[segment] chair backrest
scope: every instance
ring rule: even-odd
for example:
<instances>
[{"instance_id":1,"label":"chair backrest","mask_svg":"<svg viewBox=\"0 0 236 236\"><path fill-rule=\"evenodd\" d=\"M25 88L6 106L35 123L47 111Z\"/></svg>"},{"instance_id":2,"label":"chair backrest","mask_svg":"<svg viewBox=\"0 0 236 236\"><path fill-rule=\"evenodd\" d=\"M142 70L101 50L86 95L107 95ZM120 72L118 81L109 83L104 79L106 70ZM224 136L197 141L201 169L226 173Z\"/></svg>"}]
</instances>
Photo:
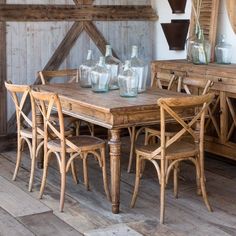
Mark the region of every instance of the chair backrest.
<instances>
[{"instance_id":1,"label":"chair backrest","mask_svg":"<svg viewBox=\"0 0 236 236\"><path fill-rule=\"evenodd\" d=\"M61 104L60 100L57 94L48 92L33 91L32 89L31 94L32 109L35 113L36 108L38 108L41 113L43 117L44 123L44 141L46 145L50 136L54 136L54 137L59 139L61 144L61 153L65 154L65 151L66 145L73 149L76 152L80 152L80 149L75 145L67 139L66 140L65 136L64 117L63 116ZM51 115L54 114L54 109L57 112L59 121L59 130L55 122L51 119Z\"/></svg>"},{"instance_id":2,"label":"chair backrest","mask_svg":"<svg viewBox=\"0 0 236 236\"><path fill-rule=\"evenodd\" d=\"M68 70L63 70L45 71L40 71L39 70L38 75L41 80L41 83L44 84L48 84L52 78L61 78L65 77L69 80L66 81L69 83L75 82L78 83L79 81L79 73L77 69L66 69Z\"/></svg>"},{"instance_id":3,"label":"chair backrest","mask_svg":"<svg viewBox=\"0 0 236 236\"><path fill-rule=\"evenodd\" d=\"M214 93L210 93L205 95L184 97L174 98L160 98L157 103L160 107L161 121L161 145L158 149L154 151L153 155L160 155L165 156L165 149L174 143L179 140L187 133L192 137L195 143L200 145L200 147L203 147L204 133L205 114L207 109L209 105L212 101L214 97ZM180 130L172 137L168 140L166 140L165 135L165 126L167 122L166 117L173 119L181 126ZM184 120L178 113L180 108L185 109L193 109L193 111L197 111L190 120ZM194 129L198 126L198 130Z\"/></svg>"},{"instance_id":4,"label":"chair backrest","mask_svg":"<svg viewBox=\"0 0 236 236\"><path fill-rule=\"evenodd\" d=\"M155 72L157 73L153 73L151 80L151 87L156 87L162 89L172 90L174 89L176 90L175 86L177 81L177 76L173 74L171 74L160 72Z\"/></svg>"},{"instance_id":5,"label":"chair backrest","mask_svg":"<svg viewBox=\"0 0 236 236\"><path fill-rule=\"evenodd\" d=\"M19 131L23 128L23 124L27 126L32 128L33 124L32 125L32 120L24 113L24 109L26 102L29 97L30 89L31 91L30 86L26 85L20 85L12 84L12 82L10 81L5 81L5 86L6 88L9 92L14 103L16 112L17 128L18 133L19 135Z\"/></svg>"},{"instance_id":6,"label":"chair backrest","mask_svg":"<svg viewBox=\"0 0 236 236\"><path fill-rule=\"evenodd\" d=\"M199 79L187 77L183 77L179 76L178 79L178 92L183 92L189 94L203 95L207 94L212 86L213 86L214 82L210 80L205 81L204 79ZM195 91L190 91L193 90L194 90L195 88Z\"/></svg>"}]
</instances>

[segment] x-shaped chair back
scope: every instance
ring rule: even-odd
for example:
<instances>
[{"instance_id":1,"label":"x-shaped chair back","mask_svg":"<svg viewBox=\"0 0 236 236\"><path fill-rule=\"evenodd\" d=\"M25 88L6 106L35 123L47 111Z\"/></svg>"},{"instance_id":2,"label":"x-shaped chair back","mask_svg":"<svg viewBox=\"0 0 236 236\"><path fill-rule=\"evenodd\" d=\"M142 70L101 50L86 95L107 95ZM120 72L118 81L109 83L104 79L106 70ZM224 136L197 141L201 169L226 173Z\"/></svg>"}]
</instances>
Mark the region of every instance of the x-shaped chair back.
<instances>
[{"instance_id":1,"label":"x-shaped chair back","mask_svg":"<svg viewBox=\"0 0 236 236\"><path fill-rule=\"evenodd\" d=\"M6 83L5 81L5 86L10 93L12 99L14 103L16 111L17 127L18 135L19 133L19 132L23 127L25 125L28 127L32 128L33 127L32 120L25 114L23 109L24 109L25 104L30 92L30 86L24 85L18 85L12 84L12 82L11 81L7 81Z\"/></svg>"},{"instance_id":2,"label":"x-shaped chair back","mask_svg":"<svg viewBox=\"0 0 236 236\"><path fill-rule=\"evenodd\" d=\"M160 72L155 72L152 78L151 85L151 87L156 87L160 89L164 89L166 87L167 90L172 90L175 83L177 80L177 76L173 74L169 74Z\"/></svg>"},{"instance_id":3,"label":"x-shaped chair back","mask_svg":"<svg viewBox=\"0 0 236 236\"><path fill-rule=\"evenodd\" d=\"M212 101L215 95L211 93L210 94L204 95L187 97L175 98L162 98L158 100L158 105L160 106L161 120L161 146L154 151L153 156L160 155L164 160L165 154L165 150L171 145L177 141L187 133L193 137L195 143L203 144L204 132L205 113L209 105ZM177 123L181 125L182 129L178 131L175 135L168 140L166 140L165 135L166 115L174 119ZM175 111L182 107L188 109L192 108L198 111L191 120L186 121ZM199 130L194 129L196 123L200 124Z\"/></svg>"},{"instance_id":4,"label":"x-shaped chair back","mask_svg":"<svg viewBox=\"0 0 236 236\"><path fill-rule=\"evenodd\" d=\"M212 86L213 86L214 82L210 80L207 80L205 83L205 80L196 79L185 77L181 77L181 75L178 79L178 88L179 92L183 92L182 91L188 94L192 94L190 86L198 89L201 88L203 88L202 93L197 95L203 95L207 94Z\"/></svg>"},{"instance_id":5,"label":"x-shaped chair back","mask_svg":"<svg viewBox=\"0 0 236 236\"><path fill-rule=\"evenodd\" d=\"M40 71L39 70L38 75L41 80L41 83L44 84L48 84L52 78L59 78L66 77L68 78L67 82L70 83L74 82L78 83L79 81L79 71L76 69L69 69L67 70L63 70L45 71Z\"/></svg>"},{"instance_id":6,"label":"x-shaped chair back","mask_svg":"<svg viewBox=\"0 0 236 236\"><path fill-rule=\"evenodd\" d=\"M61 148L61 153L65 153L66 147L67 146L74 150L75 152L79 153L80 149L75 145L67 139L66 140L65 136L64 117L63 116L61 104L60 100L57 94L53 93L45 92L31 91L32 103L33 104L32 109L36 111L36 107L38 108L41 113L43 117L44 123L44 139L45 145L46 145L48 141L49 133L50 131L50 136L52 136L52 132L54 137L59 139L60 140ZM52 114L54 110L56 110L58 115L59 121L59 128L58 130L55 126L55 121L54 123L52 119L50 119Z\"/></svg>"}]
</instances>

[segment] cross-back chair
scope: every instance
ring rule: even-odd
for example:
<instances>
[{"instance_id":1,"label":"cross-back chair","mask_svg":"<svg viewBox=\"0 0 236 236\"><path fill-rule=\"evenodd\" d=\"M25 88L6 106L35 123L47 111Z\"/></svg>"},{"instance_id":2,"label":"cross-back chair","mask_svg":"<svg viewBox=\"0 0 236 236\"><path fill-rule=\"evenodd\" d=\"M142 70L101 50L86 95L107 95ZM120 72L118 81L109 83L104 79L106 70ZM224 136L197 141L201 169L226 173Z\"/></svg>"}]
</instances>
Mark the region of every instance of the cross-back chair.
<instances>
[{"instance_id":1,"label":"cross-back chair","mask_svg":"<svg viewBox=\"0 0 236 236\"><path fill-rule=\"evenodd\" d=\"M79 71L76 69L67 69L65 70L43 71L39 71L38 74L38 75L41 80L41 83L44 84L49 84L54 78L53 82L61 78L66 78L66 82L71 83L78 83L79 81ZM82 124L82 123L86 125L88 128L91 135L94 135L94 125L90 123L86 122L82 122L81 120L72 117L64 114L64 119L66 124L69 125L73 124L75 128L75 132L77 136L78 135L80 134L80 128ZM58 121L58 118L55 113L52 117L55 121Z\"/></svg>"},{"instance_id":2,"label":"cross-back chair","mask_svg":"<svg viewBox=\"0 0 236 236\"><path fill-rule=\"evenodd\" d=\"M200 80L194 80L190 78L186 77L183 77L179 76L177 80L178 80L178 84L177 88L178 92L182 92L187 94L192 95L193 91L196 94L200 95L204 95L208 93L210 89L213 85L213 81L209 80L207 81L199 79ZM154 137L160 138L161 133L160 131L160 127L158 126L152 126L150 127L146 127L145 130L145 144L146 144ZM168 139L174 135L178 129L178 125L174 122L170 122L166 128L166 138Z\"/></svg>"},{"instance_id":3,"label":"cross-back chair","mask_svg":"<svg viewBox=\"0 0 236 236\"><path fill-rule=\"evenodd\" d=\"M42 139L43 141L43 129L39 127L36 128L36 123L35 118L36 120L35 112L32 116L32 119L24 113L24 107L29 96L30 90L30 86L26 85L19 85L13 84L9 81L4 83L11 96L14 103L16 112L17 134L17 156L15 170L13 176L13 180L15 180L19 169L22 155L22 151L25 143L26 143L29 149L31 161L30 177L28 191L32 191L33 182L36 158L39 150L43 144Z\"/></svg>"},{"instance_id":4,"label":"cross-back chair","mask_svg":"<svg viewBox=\"0 0 236 236\"><path fill-rule=\"evenodd\" d=\"M156 72L158 73L154 73L151 79L151 87L156 87L160 89L175 90L177 89L177 83L176 85L177 79L176 75L172 74L163 73L161 72ZM130 152L129 159L128 167L127 172L130 173L132 165L134 154L135 147L135 143L137 139L141 132L145 130L146 126L140 127L137 129L136 130L136 126L133 126L128 128L129 133L131 142Z\"/></svg>"},{"instance_id":5,"label":"cross-back chair","mask_svg":"<svg viewBox=\"0 0 236 236\"><path fill-rule=\"evenodd\" d=\"M196 177L198 192L201 191L203 199L209 211L212 211L207 196L205 184L204 163L204 131L205 115L208 107L214 98L214 94L208 94L206 95L177 98L162 98L157 101L160 108L161 122L161 143L153 145L144 145L136 148L136 174L134 191L131 203L131 207L134 207L137 197L142 169L142 162L147 160L153 164L156 170L160 185L160 222L164 224L165 198L165 189L168 182L169 175L174 168L176 164L182 161L189 160L196 166ZM177 133L168 140L166 138L165 130L167 122L170 117L174 119L181 127ZM180 108L188 109L192 108L198 111L191 120L186 121L181 118L178 111ZM187 133L190 135L192 139L187 141L181 138ZM194 129L198 126L197 130ZM198 125L195 126L196 122Z\"/></svg>"},{"instance_id":6,"label":"cross-back chair","mask_svg":"<svg viewBox=\"0 0 236 236\"><path fill-rule=\"evenodd\" d=\"M87 163L87 159L89 154L91 154L98 160L99 164L102 169L104 186L105 192L108 199L110 200L110 194L108 186L106 170L105 153L105 142L98 138L92 136L84 135L69 137L65 138L65 131L64 118L61 105L60 100L57 94L45 92L31 91L31 98L33 106L33 110L35 111L37 106L41 113L43 117L44 123L44 165L43 176L40 191L40 198L42 198L46 182L47 175L49 162L51 157L55 154L59 167L61 178L60 206L60 211L63 211L65 194L66 178L66 174L72 166L72 174L74 179L77 183L77 177L76 172L74 166L74 158L81 158L83 162L84 182L87 189L89 188L88 178ZM59 121L59 130L55 128L55 124L51 120L50 116L51 116L53 107L56 108ZM56 138L52 140L48 139L48 134L49 130L54 134Z\"/></svg>"}]
</instances>

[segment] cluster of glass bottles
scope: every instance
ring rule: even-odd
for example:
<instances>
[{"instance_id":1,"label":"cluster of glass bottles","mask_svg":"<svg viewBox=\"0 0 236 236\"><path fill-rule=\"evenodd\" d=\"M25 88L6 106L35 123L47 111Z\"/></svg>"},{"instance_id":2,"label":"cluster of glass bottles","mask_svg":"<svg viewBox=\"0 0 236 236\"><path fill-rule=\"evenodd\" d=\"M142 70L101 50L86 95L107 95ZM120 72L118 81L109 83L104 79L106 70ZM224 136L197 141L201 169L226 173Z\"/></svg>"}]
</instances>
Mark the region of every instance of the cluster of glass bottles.
<instances>
[{"instance_id":1,"label":"cluster of glass bottles","mask_svg":"<svg viewBox=\"0 0 236 236\"><path fill-rule=\"evenodd\" d=\"M87 59L79 68L80 80L80 86L85 88L91 87L93 92L106 92L109 90L120 89L120 96L128 97L132 97L137 96L137 93L145 92L146 87L148 72L148 65L138 58L138 50L137 46L132 46L132 52L130 61L126 61L124 65L122 65L121 61L112 55L112 49L110 45L107 45L105 57L100 57L98 63L94 62L92 55L92 51L89 49Z\"/></svg>"}]
</instances>

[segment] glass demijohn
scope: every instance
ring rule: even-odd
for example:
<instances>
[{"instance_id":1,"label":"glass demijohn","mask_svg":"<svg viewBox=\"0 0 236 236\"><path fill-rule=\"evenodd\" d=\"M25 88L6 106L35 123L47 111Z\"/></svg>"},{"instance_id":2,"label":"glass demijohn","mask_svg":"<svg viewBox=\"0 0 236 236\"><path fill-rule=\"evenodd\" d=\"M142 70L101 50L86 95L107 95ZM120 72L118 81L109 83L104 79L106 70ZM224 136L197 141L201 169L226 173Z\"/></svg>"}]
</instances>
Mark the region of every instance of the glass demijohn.
<instances>
[{"instance_id":1,"label":"glass demijohn","mask_svg":"<svg viewBox=\"0 0 236 236\"><path fill-rule=\"evenodd\" d=\"M118 75L120 71L120 69L122 65L121 61L113 56L112 54L112 50L111 45L106 45L105 63L108 69L110 70L111 76L109 87L110 90L119 89L118 80Z\"/></svg>"},{"instance_id":2,"label":"glass demijohn","mask_svg":"<svg viewBox=\"0 0 236 236\"><path fill-rule=\"evenodd\" d=\"M198 37L196 41L192 44L191 49L192 62L195 64L208 64L210 61L211 50L211 46L209 42L208 41L204 39L203 31L201 29L198 33Z\"/></svg>"},{"instance_id":3,"label":"glass demijohn","mask_svg":"<svg viewBox=\"0 0 236 236\"><path fill-rule=\"evenodd\" d=\"M123 71L120 75L119 73L118 79L120 88L120 96L125 97L136 97L138 92L138 77L136 73L131 67L131 63L128 59L125 63Z\"/></svg>"},{"instance_id":4,"label":"glass demijohn","mask_svg":"<svg viewBox=\"0 0 236 236\"><path fill-rule=\"evenodd\" d=\"M138 93L144 92L146 89L147 78L148 72L148 67L142 60L138 58L138 47L135 45L132 46L131 63L131 67L136 73L138 77Z\"/></svg>"},{"instance_id":5,"label":"glass demijohn","mask_svg":"<svg viewBox=\"0 0 236 236\"><path fill-rule=\"evenodd\" d=\"M229 64L231 63L232 53L232 45L225 42L225 37L226 36L222 35L221 36L219 43L216 45L215 50L216 59L217 63L222 64Z\"/></svg>"},{"instance_id":6,"label":"glass demijohn","mask_svg":"<svg viewBox=\"0 0 236 236\"><path fill-rule=\"evenodd\" d=\"M90 73L92 69L96 64L94 60L93 59L92 50L88 50L87 58L85 62L81 65L80 64L79 70L80 82L80 86L86 88L92 87L91 86L91 78Z\"/></svg>"},{"instance_id":7,"label":"glass demijohn","mask_svg":"<svg viewBox=\"0 0 236 236\"><path fill-rule=\"evenodd\" d=\"M109 88L110 76L109 70L107 68L105 64L105 59L104 57L100 57L99 62L91 71L90 76L91 74L92 91L97 92L107 92Z\"/></svg>"}]
</instances>

